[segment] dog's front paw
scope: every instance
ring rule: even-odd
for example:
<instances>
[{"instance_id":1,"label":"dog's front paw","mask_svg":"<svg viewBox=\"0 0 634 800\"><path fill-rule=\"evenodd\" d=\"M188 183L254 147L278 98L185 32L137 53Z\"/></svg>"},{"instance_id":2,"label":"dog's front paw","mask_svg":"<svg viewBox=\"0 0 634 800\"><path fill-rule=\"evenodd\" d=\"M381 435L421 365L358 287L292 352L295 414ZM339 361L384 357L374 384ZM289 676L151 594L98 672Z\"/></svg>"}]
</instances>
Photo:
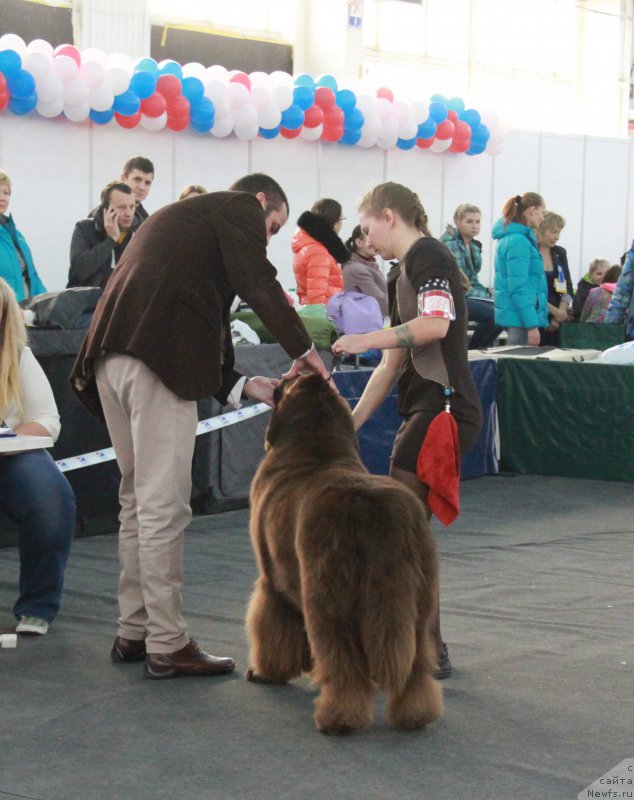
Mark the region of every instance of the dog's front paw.
<instances>
[{"instance_id":1,"label":"dog's front paw","mask_svg":"<svg viewBox=\"0 0 634 800\"><path fill-rule=\"evenodd\" d=\"M277 681L270 678L267 678L256 673L252 667L249 667L245 673L245 678L247 681L262 684L268 684L270 685L275 684L280 685L285 683L285 681Z\"/></svg>"}]
</instances>

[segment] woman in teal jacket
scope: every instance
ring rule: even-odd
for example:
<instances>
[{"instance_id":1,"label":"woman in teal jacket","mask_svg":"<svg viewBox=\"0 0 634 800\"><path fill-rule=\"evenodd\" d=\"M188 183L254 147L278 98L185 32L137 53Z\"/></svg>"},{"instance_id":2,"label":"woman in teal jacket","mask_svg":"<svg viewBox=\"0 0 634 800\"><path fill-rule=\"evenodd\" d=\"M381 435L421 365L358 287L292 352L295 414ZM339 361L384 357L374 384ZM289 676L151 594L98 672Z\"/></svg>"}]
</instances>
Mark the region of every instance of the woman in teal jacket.
<instances>
[{"instance_id":1,"label":"woman in teal jacket","mask_svg":"<svg viewBox=\"0 0 634 800\"><path fill-rule=\"evenodd\" d=\"M11 194L11 182L9 176L4 172L0 170L0 276L11 286L19 302L36 295L44 293L46 289L35 269L31 252L23 236L17 229L11 215L7 215Z\"/></svg>"},{"instance_id":2,"label":"woman in teal jacket","mask_svg":"<svg viewBox=\"0 0 634 800\"><path fill-rule=\"evenodd\" d=\"M545 203L539 194L530 192L507 199L503 207L503 217L494 224L492 235L498 242L495 259L495 323L508 329L507 345L527 345L538 346L540 342L539 328L548 327L547 296L547 286L543 263L535 237L535 231L544 218Z\"/></svg>"}]
</instances>

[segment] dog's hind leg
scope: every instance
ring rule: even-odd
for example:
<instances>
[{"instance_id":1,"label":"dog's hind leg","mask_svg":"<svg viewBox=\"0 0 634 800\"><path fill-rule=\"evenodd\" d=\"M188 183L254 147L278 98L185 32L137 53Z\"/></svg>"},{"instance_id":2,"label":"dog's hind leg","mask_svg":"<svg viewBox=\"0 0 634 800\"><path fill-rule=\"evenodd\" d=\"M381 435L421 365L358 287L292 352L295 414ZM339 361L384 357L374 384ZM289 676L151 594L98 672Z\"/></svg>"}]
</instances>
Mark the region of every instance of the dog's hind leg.
<instances>
[{"instance_id":1,"label":"dog's hind leg","mask_svg":"<svg viewBox=\"0 0 634 800\"><path fill-rule=\"evenodd\" d=\"M289 604L282 595L276 592L267 580L260 576L256 582L247 611L246 626L250 642L249 667L246 674L247 680L256 682L281 684L299 676L303 670L310 670L310 654L303 619L300 613Z\"/></svg>"},{"instance_id":2,"label":"dog's hind leg","mask_svg":"<svg viewBox=\"0 0 634 800\"><path fill-rule=\"evenodd\" d=\"M403 689L391 689L387 712L388 720L392 726L406 730L414 730L419 729L439 718L443 712L443 703L442 690L438 682L433 678L434 658L431 654L434 649L427 630L420 624L417 631L416 654L411 672Z\"/></svg>"}]
</instances>

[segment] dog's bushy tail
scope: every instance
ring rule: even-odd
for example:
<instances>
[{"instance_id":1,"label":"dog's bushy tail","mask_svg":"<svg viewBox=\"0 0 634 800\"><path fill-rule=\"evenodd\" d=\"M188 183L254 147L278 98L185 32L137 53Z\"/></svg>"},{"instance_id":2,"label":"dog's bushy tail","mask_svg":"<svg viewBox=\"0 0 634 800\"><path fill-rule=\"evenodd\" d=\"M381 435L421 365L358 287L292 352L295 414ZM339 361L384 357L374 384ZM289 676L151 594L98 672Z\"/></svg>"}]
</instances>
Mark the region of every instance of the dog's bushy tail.
<instances>
[{"instance_id":1,"label":"dog's bushy tail","mask_svg":"<svg viewBox=\"0 0 634 800\"><path fill-rule=\"evenodd\" d=\"M326 489L306 506L301 516L297 543L301 558L303 602L310 634L321 636L323 648L333 635L339 642L328 655L333 673L348 666L335 662L351 657L354 662L360 657L367 665L370 678L382 688L399 692L404 686L417 653L417 633L427 621L420 619L421 609L432 609L434 601L434 582L437 576L436 553L422 506L407 489L388 479L382 480L368 476ZM344 639L357 652L345 654L336 649Z\"/></svg>"}]
</instances>

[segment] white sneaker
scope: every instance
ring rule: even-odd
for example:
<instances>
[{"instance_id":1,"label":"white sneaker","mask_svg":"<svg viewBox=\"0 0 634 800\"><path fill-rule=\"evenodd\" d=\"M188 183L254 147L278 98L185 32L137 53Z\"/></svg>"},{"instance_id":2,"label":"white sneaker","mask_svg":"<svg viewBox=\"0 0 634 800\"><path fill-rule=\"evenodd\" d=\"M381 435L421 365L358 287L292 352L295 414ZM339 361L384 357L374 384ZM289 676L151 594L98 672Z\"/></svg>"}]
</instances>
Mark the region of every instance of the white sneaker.
<instances>
[{"instance_id":1,"label":"white sneaker","mask_svg":"<svg viewBox=\"0 0 634 800\"><path fill-rule=\"evenodd\" d=\"M49 627L49 621L33 616L21 616L16 627L16 633L24 633L42 635L47 634Z\"/></svg>"}]
</instances>

